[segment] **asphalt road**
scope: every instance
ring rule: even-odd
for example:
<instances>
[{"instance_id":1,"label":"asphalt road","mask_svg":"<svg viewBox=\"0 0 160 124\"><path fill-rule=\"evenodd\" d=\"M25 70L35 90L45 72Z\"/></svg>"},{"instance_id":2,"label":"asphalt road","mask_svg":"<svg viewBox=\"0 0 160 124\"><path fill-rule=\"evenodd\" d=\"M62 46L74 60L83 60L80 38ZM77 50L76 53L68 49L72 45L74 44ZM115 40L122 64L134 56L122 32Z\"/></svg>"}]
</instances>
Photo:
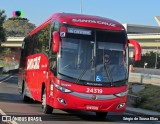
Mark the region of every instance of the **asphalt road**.
<instances>
[{"instance_id":1,"label":"asphalt road","mask_svg":"<svg viewBox=\"0 0 160 124\"><path fill-rule=\"evenodd\" d=\"M16 124L54 124L65 124L84 124L84 123L88 124L92 123L101 124L106 123L106 122L110 124L125 123L129 122L127 118L131 117L133 116L126 113L125 113L122 115L118 115L114 113L109 113L109 115L105 118L107 119L98 119L93 112L79 111L72 111L74 110L66 111L55 109L54 111L51 115L47 115L43 114L41 107L41 103L36 102L24 103L22 100L22 98L18 91L17 85L18 79L18 75L13 75L2 81L0 83L0 115L5 115L15 117L21 117L18 119L30 119L30 121L29 122L23 121L14 121L11 123ZM38 120L38 122L34 121L32 121L33 117L37 118ZM141 121L140 123L146 123L145 121ZM3 122L1 122L2 116L0 116L1 117L0 122L1 123L3 124ZM123 120L124 118L124 122Z\"/></svg>"}]
</instances>

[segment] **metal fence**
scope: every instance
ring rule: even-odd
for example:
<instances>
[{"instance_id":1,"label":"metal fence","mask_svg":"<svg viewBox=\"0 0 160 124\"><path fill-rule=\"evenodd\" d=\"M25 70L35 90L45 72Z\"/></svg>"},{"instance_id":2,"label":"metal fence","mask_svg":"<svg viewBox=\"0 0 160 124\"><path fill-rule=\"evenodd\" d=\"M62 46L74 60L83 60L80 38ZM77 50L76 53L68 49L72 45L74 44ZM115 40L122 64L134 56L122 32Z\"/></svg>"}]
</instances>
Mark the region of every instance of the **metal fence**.
<instances>
[{"instance_id":1,"label":"metal fence","mask_svg":"<svg viewBox=\"0 0 160 124\"><path fill-rule=\"evenodd\" d=\"M159 85L160 87L160 75L145 74L143 73L130 73L129 76L129 82L142 83L150 84Z\"/></svg>"},{"instance_id":2,"label":"metal fence","mask_svg":"<svg viewBox=\"0 0 160 124\"><path fill-rule=\"evenodd\" d=\"M160 77L160 69L156 69L146 68L134 68L134 73L141 73L153 75L159 75Z\"/></svg>"}]
</instances>

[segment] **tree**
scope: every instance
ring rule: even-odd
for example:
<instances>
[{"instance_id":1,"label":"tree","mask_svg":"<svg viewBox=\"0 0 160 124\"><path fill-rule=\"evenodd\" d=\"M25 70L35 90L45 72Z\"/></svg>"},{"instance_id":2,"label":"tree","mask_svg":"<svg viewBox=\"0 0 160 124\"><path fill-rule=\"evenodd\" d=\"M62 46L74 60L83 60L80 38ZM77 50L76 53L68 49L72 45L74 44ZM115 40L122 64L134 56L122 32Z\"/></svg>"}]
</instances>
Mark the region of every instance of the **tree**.
<instances>
[{"instance_id":1,"label":"tree","mask_svg":"<svg viewBox=\"0 0 160 124\"><path fill-rule=\"evenodd\" d=\"M4 49L6 49L1 47L1 43L5 41L6 39L5 29L3 28L3 24L6 18L5 11L0 9L0 56L1 58L4 52Z\"/></svg>"},{"instance_id":2,"label":"tree","mask_svg":"<svg viewBox=\"0 0 160 124\"><path fill-rule=\"evenodd\" d=\"M29 23L29 20L25 18L13 17L14 18L10 18L5 21L3 27L4 25L4 27L6 31L6 36L9 37L25 37L31 30L35 28L35 24Z\"/></svg>"},{"instance_id":3,"label":"tree","mask_svg":"<svg viewBox=\"0 0 160 124\"><path fill-rule=\"evenodd\" d=\"M142 55L141 60L142 61L136 62L135 61L134 66L137 67L142 67L143 68L144 67L144 63L148 63L147 66L147 68L155 68L156 56L156 52L151 51L149 52L148 52ZM160 56L159 52L158 54L157 52L157 57L158 55L157 59L158 63L157 61L157 66L159 69L160 64L159 66L160 59L159 55Z\"/></svg>"},{"instance_id":4,"label":"tree","mask_svg":"<svg viewBox=\"0 0 160 124\"><path fill-rule=\"evenodd\" d=\"M2 21L4 22L2 26L1 27L3 26L3 28L5 31L5 36L8 37L25 37L31 30L35 28L35 24L30 23L28 19L26 18L17 17L13 17L11 18L7 18L9 19ZM14 53L15 49L13 48L2 47L0 50L0 59L4 60L4 58L11 55L11 53Z\"/></svg>"},{"instance_id":5,"label":"tree","mask_svg":"<svg viewBox=\"0 0 160 124\"><path fill-rule=\"evenodd\" d=\"M3 24L6 18L6 17L5 13L4 15L5 11L0 9L0 45L2 41L3 43L5 40L5 31L3 27Z\"/></svg>"}]
</instances>

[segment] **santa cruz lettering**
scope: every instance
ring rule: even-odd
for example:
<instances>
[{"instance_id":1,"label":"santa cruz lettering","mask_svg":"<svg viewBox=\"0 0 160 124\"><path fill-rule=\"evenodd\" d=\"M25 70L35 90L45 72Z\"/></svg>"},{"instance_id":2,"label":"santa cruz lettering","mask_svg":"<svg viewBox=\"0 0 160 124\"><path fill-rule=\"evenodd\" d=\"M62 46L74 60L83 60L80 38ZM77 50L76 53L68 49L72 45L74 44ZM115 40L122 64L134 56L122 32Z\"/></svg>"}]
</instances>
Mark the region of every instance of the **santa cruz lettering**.
<instances>
[{"instance_id":1,"label":"santa cruz lettering","mask_svg":"<svg viewBox=\"0 0 160 124\"><path fill-rule=\"evenodd\" d=\"M39 69L39 66L41 57L40 56L35 58L29 59L28 58L27 66L27 70L35 69Z\"/></svg>"},{"instance_id":2,"label":"santa cruz lettering","mask_svg":"<svg viewBox=\"0 0 160 124\"><path fill-rule=\"evenodd\" d=\"M116 27L116 24L115 24L108 22L104 22L99 20L95 20L81 19L72 19L73 22L81 22L92 23L104 25L115 27Z\"/></svg>"}]
</instances>

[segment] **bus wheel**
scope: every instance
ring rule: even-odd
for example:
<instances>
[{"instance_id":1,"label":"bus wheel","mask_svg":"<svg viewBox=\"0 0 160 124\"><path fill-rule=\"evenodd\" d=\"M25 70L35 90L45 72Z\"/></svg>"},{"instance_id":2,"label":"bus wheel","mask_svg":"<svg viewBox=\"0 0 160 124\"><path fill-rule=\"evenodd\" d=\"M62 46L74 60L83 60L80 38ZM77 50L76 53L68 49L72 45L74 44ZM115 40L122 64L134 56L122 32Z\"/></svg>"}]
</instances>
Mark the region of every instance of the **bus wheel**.
<instances>
[{"instance_id":1,"label":"bus wheel","mask_svg":"<svg viewBox=\"0 0 160 124\"><path fill-rule=\"evenodd\" d=\"M27 95L26 97L25 90L25 83L23 83L22 90L22 98L24 102L29 102L30 100L30 99Z\"/></svg>"},{"instance_id":2,"label":"bus wheel","mask_svg":"<svg viewBox=\"0 0 160 124\"><path fill-rule=\"evenodd\" d=\"M46 104L46 90L44 89L42 97L42 109L45 114L51 114L53 110L53 107L50 106Z\"/></svg>"},{"instance_id":3,"label":"bus wheel","mask_svg":"<svg viewBox=\"0 0 160 124\"><path fill-rule=\"evenodd\" d=\"M106 117L108 113L106 112L96 112L96 117L99 118L104 118L102 119L106 118Z\"/></svg>"}]
</instances>

